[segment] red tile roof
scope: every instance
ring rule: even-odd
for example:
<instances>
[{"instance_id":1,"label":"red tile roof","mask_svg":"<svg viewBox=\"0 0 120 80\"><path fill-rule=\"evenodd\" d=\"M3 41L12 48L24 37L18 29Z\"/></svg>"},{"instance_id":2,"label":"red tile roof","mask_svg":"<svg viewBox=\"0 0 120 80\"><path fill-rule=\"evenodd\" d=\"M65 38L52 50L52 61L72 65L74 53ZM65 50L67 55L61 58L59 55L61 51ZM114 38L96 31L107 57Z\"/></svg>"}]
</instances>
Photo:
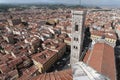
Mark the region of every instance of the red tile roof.
<instances>
[{"instance_id":1,"label":"red tile roof","mask_svg":"<svg viewBox=\"0 0 120 80\"><path fill-rule=\"evenodd\" d=\"M36 61L42 63L40 64L45 64L49 59L55 55L57 55L56 52L50 50L46 50L40 53L38 53L31 58L34 59Z\"/></svg>"},{"instance_id":2,"label":"red tile roof","mask_svg":"<svg viewBox=\"0 0 120 80\"><path fill-rule=\"evenodd\" d=\"M110 46L104 43L96 43L93 48L93 50L87 52L87 54L85 56L83 61L87 63L88 65L92 67L99 72L108 77L112 80L115 80L116 78L116 72L115 61L114 48L113 48Z\"/></svg>"},{"instance_id":3,"label":"red tile roof","mask_svg":"<svg viewBox=\"0 0 120 80\"><path fill-rule=\"evenodd\" d=\"M63 48L66 47L66 43L55 43L55 41L51 39L49 39L45 41L44 42L42 45L45 45L46 48L48 48L53 51L58 52Z\"/></svg>"},{"instance_id":4,"label":"red tile roof","mask_svg":"<svg viewBox=\"0 0 120 80\"><path fill-rule=\"evenodd\" d=\"M91 35L101 36L102 38L103 34L106 38L109 38L117 40L117 37L115 33L104 31L92 30L91 33Z\"/></svg>"},{"instance_id":5,"label":"red tile roof","mask_svg":"<svg viewBox=\"0 0 120 80\"><path fill-rule=\"evenodd\" d=\"M6 65L8 64L1 64L0 66L0 70L2 73L6 73L10 71L10 68Z\"/></svg>"},{"instance_id":6,"label":"red tile roof","mask_svg":"<svg viewBox=\"0 0 120 80\"><path fill-rule=\"evenodd\" d=\"M56 72L54 72L42 74L38 76L32 78L32 80L73 80L72 74L72 70L70 69L65 70Z\"/></svg>"}]
</instances>

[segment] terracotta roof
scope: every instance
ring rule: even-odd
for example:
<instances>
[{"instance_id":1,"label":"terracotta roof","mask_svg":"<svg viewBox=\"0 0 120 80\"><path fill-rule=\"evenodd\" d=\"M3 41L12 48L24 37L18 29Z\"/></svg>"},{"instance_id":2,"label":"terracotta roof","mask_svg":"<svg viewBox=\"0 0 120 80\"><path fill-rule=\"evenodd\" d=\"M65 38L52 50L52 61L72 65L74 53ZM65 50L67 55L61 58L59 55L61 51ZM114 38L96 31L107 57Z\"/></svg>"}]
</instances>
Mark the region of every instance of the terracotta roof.
<instances>
[{"instance_id":1,"label":"terracotta roof","mask_svg":"<svg viewBox=\"0 0 120 80\"><path fill-rule=\"evenodd\" d=\"M8 64L1 64L0 66L0 70L2 73L6 73L10 71L10 68L6 65Z\"/></svg>"},{"instance_id":2,"label":"terracotta roof","mask_svg":"<svg viewBox=\"0 0 120 80\"><path fill-rule=\"evenodd\" d=\"M91 36L92 35L102 36L104 33L104 31L102 31L92 30L91 32Z\"/></svg>"},{"instance_id":3,"label":"terracotta roof","mask_svg":"<svg viewBox=\"0 0 120 80\"><path fill-rule=\"evenodd\" d=\"M5 54L7 55L2 55L4 56L0 57L0 71L3 73L7 73L13 69L14 67L15 69L17 65L23 62L23 60L19 57L15 58L11 55L9 54Z\"/></svg>"},{"instance_id":4,"label":"terracotta roof","mask_svg":"<svg viewBox=\"0 0 120 80\"><path fill-rule=\"evenodd\" d=\"M46 50L40 53L38 53L31 58L34 59L36 61L42 63L40 64L45 64L49 59L55 55L57 55L56 52L50 50Z\"/></svg>"},{"instance_id":5,"label":"terracotta roof","mask_svg":"<svg viewBox=\"0 0 120 80\"><path fill-rule=\"evenodd\" d=\"M103 35L107 38L109 38L117 40L117 37L115 33L111 33L111 32L104 31L92 30L91 33L91 35L94 35L102 37Z\"/></svg>"},{"instance_id":6,"label":"terracotta roof","mask_svg":"<svg viewBox=\"0 0 120 80\"><path fill-rule=\"evenodd\" d=\"M38 71L38 70L34 65L29 68L25 70L24 70L23 74L31 75Z\"/></svg>"},{"instance_id":7,"label":"terracotta roof","mask_svg":"<svg viewBox=\"0 0 120 80\"><path fill-rule=\"evenodd\" d=\"M56 52L60 51L60 50L66 46L66 43L55 43L55 41L51 39L47 39L49 40L44 41L42 45L44 45L46 48Z\"/></svg>"},{"instance_id":8,"label":"terracotta roof","mask_svg":"<svg viewBox=\"0 0 120 80\"><path fill-rule=\"evenodd\" d=\"M104 43L96 43L93 48L93 50L87 52L85 56L83 61L87 63L88 65L92 67L99 72L108 77L112 80L116 80L116 72L115 61L114 48L113 48L110 46Z\"/></svg>"},{"instance_id":9,"label":"terracotta roof","mask_svg":"<svg viewBox=\"0 0 120 80\"><path fill-rule=\"evenodd\" d=\"M20 80L30 80L31 77L35 75L33 74L36 74L38 70L33 64L33 66L29 67L31 68L23 69L22 73L23 72L22 76L19 78L17 79Z\"/></svg>"},{"instance_id":10,"label":"terracotta roof","mask_svg":"<svg viewBox=\"0 0 120 80\"><path fill-rule=\"evenodd\" d=\"M22 63L24 61L20 58L18 57L14 59L9 61L8 64L9 67L12 68L16 66L18 64Z\"/></svg>"},{"instance_id":11,"label":"terracotta roof","mask_svg":"<svg viewBox=\"0 0 120 80\"><path fill-rule=\"evenodd\" d=\"M72 70L70 69L65 70L56 72L54 72L42 74L38 76L32 78L32 80L73 80L72 74Z\"/></svg>"},{"instance_id":12,"label":"terracotta roof","mask_svg":"<svg viewBox=\"0 0 120 80\"><path fill-rule=\"evenodd\" d=\"M8 71L8 75L11 77L15 77L13 76L18 75L18 72L16 68L15 70L13 70L9 72Z\"/></svg>"}]
</instances>

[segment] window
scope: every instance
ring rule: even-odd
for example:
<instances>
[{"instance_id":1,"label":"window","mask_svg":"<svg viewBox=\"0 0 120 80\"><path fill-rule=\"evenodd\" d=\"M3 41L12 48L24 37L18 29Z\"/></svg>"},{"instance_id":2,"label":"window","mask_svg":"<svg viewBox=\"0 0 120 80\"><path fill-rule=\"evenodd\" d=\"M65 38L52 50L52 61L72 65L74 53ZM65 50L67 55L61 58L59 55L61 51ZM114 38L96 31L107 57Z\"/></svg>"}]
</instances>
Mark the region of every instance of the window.
<instances>
[{"instance_id":1,"label":"window","mask_svg":"<svg viewBox=\"0 0 120 80\"><path fill-rule=\"evenodd\" d=\"M78 49L78 47L77 46L73 46L74 49Z\"/></svg>"},{"instance_id":2,"label":"window","mask_svg":"<svg viewBox=\"0 0 120 80\"><path fill-rule=\"evenodd\" d=\"M75 49L75 46L72 47Z\"/></svg>"},{"instance_id":3,"label":"window","mask_svg":"<svg viewBox=\"0 0 120 80\"><path fill-rule=\"evenodd\" d=\"M78 25L75 25L75 31L78 31Z\"/></svg>"},{"instance_id":4,"label":"window","mask_svg":"<svg viewBox=\"0 0 120 80\"><path fill-rule=\"evenodd\" d=\"M77 40L79 39L74 37L74 41L79 41Z\"/></svg>"},{"instance_id":5,"label":"window","mask_svg":"<svg viewBox=\"0 0 120 80\"><path fill-rule=\"evenodd\" d=\"M76 41L78 41L78 38L76 38Z\"/></svg>"},{"instance_id":6,"label":"window","mask_svg":"<svg viewBox=\"0 0 120 80\"><path fill-rule=\"evenodd\" d=\"M77 49L78 49L77 45L76 48Z\"/></svg>"},{"instance_id":7,"label":"window","mask_svg":"<svg viewBox=\"0 0 120 80\"><path fill-rule=\"evenodd\" d=\"M76 38L74 36L74 41L76 41Z\"/></svg>"}]
</instances>

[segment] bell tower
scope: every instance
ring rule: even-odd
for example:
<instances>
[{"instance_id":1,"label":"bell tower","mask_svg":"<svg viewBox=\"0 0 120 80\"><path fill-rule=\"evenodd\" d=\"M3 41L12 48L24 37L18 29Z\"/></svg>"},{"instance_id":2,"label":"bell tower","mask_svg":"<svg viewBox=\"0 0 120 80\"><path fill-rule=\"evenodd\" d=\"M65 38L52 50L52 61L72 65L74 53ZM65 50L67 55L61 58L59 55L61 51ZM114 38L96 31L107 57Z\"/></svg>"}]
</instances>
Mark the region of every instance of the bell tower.
<instances>
[{"instance_id":1,"label":"bell tower","mask_svg":"<svg viewBox=\"0 0 120 80\"><path fill-rule=\"evenodd\" d=\"M85 26L84 28L85 15L85 11L72 11L72 35L71 44L71 48L70 63L71 65L77 62L79 62L81 55L82 48L83 44L84 36L84 30Z\"/></svg>"}]
</instances>

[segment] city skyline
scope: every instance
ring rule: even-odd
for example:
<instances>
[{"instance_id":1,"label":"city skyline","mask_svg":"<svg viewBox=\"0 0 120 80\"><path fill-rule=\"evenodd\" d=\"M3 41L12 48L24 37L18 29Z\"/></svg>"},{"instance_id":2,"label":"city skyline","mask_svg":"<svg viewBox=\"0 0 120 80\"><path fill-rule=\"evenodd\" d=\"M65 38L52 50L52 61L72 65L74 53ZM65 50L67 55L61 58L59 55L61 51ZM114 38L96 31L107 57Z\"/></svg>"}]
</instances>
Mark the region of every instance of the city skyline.
<instances>
[{"instance_id":1,"label":"city skyline","mask_svg":"<svg viewBox=\"0 0 120 80\"><path fill-rule=\"evenodd\" d=\"M53 0L47 1L49 0L37 0L38 2L32 0L28 1L23 1L8 0L8 2L3 2L1 0L0 7L0 80L49 80L47 79L54 80L92 80L96 79L103 80L120 80L120 16L120 8L106 8L109 2L108 0L104 1L104 5L106 2L106 6L98 6L97 4L102 5L103 1L102 3L100 0L93 3L91 1L95 0L85 0L86 2L94 4L96 3L96 7L95 5L83 5L83 0L82 1L82 6L80 0L76 0L78 1L72 3L73 0L57 1ZM3 5L2 3L7 3ZM71 5L76 4L78 5Z\"/></svg>"},{"instance_id":2,"label":"city skyline","mask_svg":"<svg viewBox=\"0 0 120 80\"><path fill-rule=\"evenodd\" d=\"M0 3L15 3L13 4L18 3L45 3L58 4L58 3L61 4L80 4L80 0L75 0L77 1L71 0L63 0L65 1L57 0L18 0L20 1L16 0L0 0ZM97 6L106 5L119 6L119 2L120 2L119 0L111 0L113 1L108 0L82 0L82 5L97 5L95 6L99 5ZM89 3L87 2L89 1Z\"/></svg>"}]
</instances>

